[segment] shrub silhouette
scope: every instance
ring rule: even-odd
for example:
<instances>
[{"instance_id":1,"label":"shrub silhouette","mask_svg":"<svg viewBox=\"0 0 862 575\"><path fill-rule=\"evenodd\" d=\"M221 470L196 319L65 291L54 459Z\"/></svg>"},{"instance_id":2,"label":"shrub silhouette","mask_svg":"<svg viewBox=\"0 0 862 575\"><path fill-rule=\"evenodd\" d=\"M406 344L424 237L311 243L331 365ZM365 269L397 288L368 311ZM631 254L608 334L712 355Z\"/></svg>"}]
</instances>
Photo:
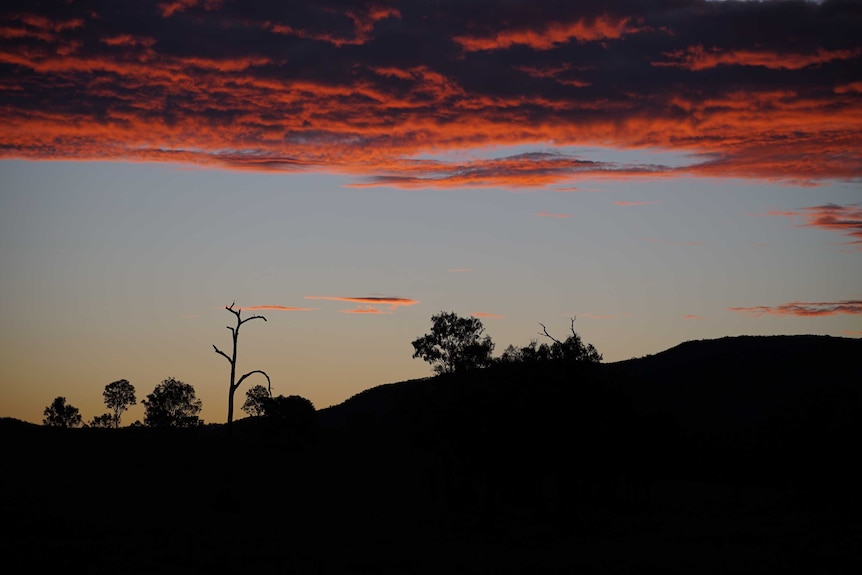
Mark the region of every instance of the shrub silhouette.
<instances>
[{"instance_id":1,"label":"shrub silhouette","mask_svg":"<svg viewBox=\"0 0 862 575\"><path fill-rule=\"evenodd\" d=\"M116 420L114 414L106 413L99 416L96 416L87 424L91 427L96 428L116 428L116 423L115 425Z\"/></svg>"}]
</instances>

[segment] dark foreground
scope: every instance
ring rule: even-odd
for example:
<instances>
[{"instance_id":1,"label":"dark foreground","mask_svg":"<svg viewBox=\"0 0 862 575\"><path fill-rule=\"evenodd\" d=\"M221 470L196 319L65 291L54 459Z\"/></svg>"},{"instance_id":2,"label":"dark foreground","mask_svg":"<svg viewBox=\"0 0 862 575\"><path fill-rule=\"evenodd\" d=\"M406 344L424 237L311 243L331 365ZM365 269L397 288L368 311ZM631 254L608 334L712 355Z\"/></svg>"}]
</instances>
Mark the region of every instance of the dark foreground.
<instances>
[{"instance_id":1,"label":"dark foreground","mask_svg":"<svg viewBox=\"0 0 862 575\"><path fill-rule=\"evenodd\" d=\"M831 347L831 364L794 358L790 367L780 367L766 349L748 356L725 346L717 358L690 352L662 367L667 356L590 368L574 366L520 366L461 377L409 382L373 389L336 408L321 411L313 428L297 430L261 420L237 422L232 439L220 425L191 430L54 430L7 420L0 422L4 450L0 497L4 535L0 540L2 572L145 573L858 573L862 567L861 475L858 469L861 406L857 380L841 376L858 361L858 347ZM786 341L777 353L789 354Z\"/></svg>"}]
</instances>

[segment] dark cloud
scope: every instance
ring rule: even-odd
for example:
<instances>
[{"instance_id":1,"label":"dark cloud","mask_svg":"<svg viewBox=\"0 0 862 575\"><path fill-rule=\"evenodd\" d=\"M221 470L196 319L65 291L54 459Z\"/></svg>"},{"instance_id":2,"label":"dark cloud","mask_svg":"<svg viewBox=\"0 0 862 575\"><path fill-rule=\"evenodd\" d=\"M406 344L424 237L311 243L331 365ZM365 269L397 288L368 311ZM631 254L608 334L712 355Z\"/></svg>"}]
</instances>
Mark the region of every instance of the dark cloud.
<instances>
[{"instance_id":1,"label":"dark cloud","mask_svg":"<svg viewBox=\"0 0 862 575\"><path fill-rule=\"evenodd\" d=\"M649 176L678 174L760 178L799 184L862 177L862 3L843 1L708 2L699 0L581 2L493 1L364 1L104 0L27 2L0 12L0 157L40 159L118 159L180 161L238 169L291 170L318 167L359 176L358 184L411 186L548 185L587 176ZM474 162L417 162L421 154L481 146L518 145L568 145L663 148L692 154L693 164L683 167L604 165L550 153Z\"/></svg>"},{"instance_id":2,"label":"dark cloud","mask_svg":"<svg viewBox=\"0 0 862 575\"><path fill-rule=\"evenodd\" d=\"M735 312L742 313L754 317L761 317L765 315L781 315L803 317L818 317L842 314L858 315L862 313L862 300L846 300L833 302L792 302L774 306L733 307L728 309Z\"/></svg>"}]
</instances>

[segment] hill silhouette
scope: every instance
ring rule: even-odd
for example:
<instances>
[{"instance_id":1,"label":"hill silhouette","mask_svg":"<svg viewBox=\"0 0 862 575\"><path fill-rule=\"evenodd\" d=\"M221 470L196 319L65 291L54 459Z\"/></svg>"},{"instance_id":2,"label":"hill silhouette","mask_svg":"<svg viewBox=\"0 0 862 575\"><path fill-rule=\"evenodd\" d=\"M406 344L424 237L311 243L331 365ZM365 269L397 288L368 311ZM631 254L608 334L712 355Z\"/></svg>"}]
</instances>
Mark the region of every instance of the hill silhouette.
<instances>
[{"instance_id":1,"label":"hill silhouette","mask_svg":"<svg viewBox=\"0 0 862 575\"><path fill-rule=\"evenodd\" d=\"M779 336L690 341L652 356L607 364L552 362L498 365L475 371L382 385L359 393L341 404L317 412L316 426L299 436L259 417L237 420L231 440L221 424L191 430L119 429L51 429L6 419L0 422L9 467L0 480L5 521L16 528L0 545L13 571L74 565L88 572L358 573L713 572L839 572L859 563L861 475L854 462L862 432L862 386L857 372L862 340L815 336Z\"/></svg>"}]
</instances>

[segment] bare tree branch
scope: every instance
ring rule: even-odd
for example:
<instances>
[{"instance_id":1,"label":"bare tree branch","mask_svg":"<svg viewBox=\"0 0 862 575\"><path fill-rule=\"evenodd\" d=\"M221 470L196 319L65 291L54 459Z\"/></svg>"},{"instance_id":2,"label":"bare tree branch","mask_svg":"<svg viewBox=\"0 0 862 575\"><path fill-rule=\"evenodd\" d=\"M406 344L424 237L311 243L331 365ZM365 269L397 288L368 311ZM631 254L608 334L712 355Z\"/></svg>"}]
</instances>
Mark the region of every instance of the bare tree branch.
<instances>
[{"instance_id":1,"label":"bare tree branch","mask_svg":"<svg viewBox=\"0 0 862 575\"><path fill-rule=\"evenodd\" d=\"M251 320L256 319L262 319L267 322L266 317L262 316L257 315L259 316L251 316L239 322L239 326Z\"/></svg>"},{"instance_id":2,"label":"bare tree branch","mask_svg":"<svg viewBox=\"0 0 862 575\"><path fill-rule=\"evenodd\" d=\"M254 370L243 375L234 386L234 390L235 389L239 388L242 382L248 377L256 373L260 373L266 377L268 384L268 388L271 396L271 383L270 378L267 373L262 370Z\"/></svg>"},{"instance_id":3,"label":"bare tree branch","mask_svg":"<svg viewBox=\"0 0 862 575\"><path fill-rule=\"evenodd\" d=\"M232 362L232 361L230 357L226 354L220 350L213 344L213 349L214 347L215 352L221 355L227 359L231 364Z\"/></svg>"},{"instance_id":4,"label":"bare tree branch","mask_svg":"<svg viewBox=\"0 0 862 575\"><path fill-rule=\"evenodd\" d=\"M225 306L226 311L227 310L236 316L238 321L240 317L241 309L237 310L233 309L235 302L234 302L229 306Z\"/></svg>"},{"instance_id":5,"label":"bare tree branch","mask_svg":"<svg viewBox=\"0 0 862 575\"><path fill-rule=\"evenodd\" d=\"M549 334L545 325L541 323L538 324L543 328L543 333L539 333L539 335L543 335L547 337L556 343L562 345L562 342L561 342Z\"/></svg>"},{"instance_id":6,"label":"bare tree branch","mask_svg":"<svg viewBox=\"0 0 862 575\"><path fill-rule=\"evenodd\" d=\"M573 336L577 336L577 335L574 328L574 324L576 317L577 316L575 316L571 318L571 329Z\"/></svg>"}]
</instances>

